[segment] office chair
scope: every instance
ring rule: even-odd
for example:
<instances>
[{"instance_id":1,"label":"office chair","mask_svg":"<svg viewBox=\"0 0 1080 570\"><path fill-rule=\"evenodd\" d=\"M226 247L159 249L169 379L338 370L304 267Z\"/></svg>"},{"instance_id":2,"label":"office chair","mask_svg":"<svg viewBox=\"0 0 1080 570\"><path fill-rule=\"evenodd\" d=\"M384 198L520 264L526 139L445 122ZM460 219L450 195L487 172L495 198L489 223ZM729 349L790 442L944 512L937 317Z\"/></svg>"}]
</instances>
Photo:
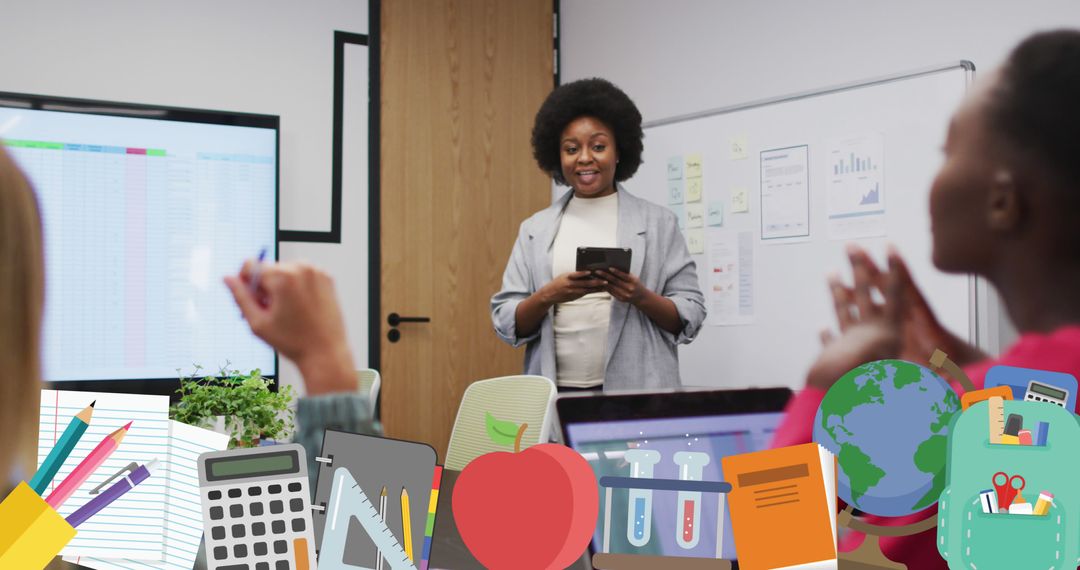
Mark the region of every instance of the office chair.
<instances>
[{"instance_id":1,"label":"office chair","mask_svg":"<svg viewBox=\"0 0 1080 570\"><path fill-rule=\"evenodd\" d=\"M471 461L481 455L496 451L512 451L514 446L500 445L488 438L485 415L489 413L497 420L512 422L516 424L528 423L521 444L522 449L534 445L547 442L552 420L552 402L556 392L555 383L543 376L516 375L473 382L465 391L455 420L445 459L445 468L460 471Z\"/></svg>"},{"instance_id":2,"label":"office chair","mask_svg":"<svg viewBox=\"0 0 1080 570\"><path fill-rule=\"evenodd\" d=\"M369 399L369 409L372 418L375 418L377 402L381 385L381 377L379 371L372 369L362 369L357 371L357 377L359 384L359 393L368 395Z\"/></svg>"}]
</instances>

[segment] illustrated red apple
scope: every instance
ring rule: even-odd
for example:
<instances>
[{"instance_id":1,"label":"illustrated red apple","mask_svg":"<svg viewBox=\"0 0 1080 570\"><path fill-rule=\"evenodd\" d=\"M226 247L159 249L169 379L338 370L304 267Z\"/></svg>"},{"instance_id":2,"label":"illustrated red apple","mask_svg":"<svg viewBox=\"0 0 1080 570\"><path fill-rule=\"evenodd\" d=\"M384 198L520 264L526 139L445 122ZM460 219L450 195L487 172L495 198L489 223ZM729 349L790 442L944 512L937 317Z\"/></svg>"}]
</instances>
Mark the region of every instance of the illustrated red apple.
<instances>
[{"instance_id":1,"label":"illustrated red apple","mask_svg":"<svg viewBox=\"0 0 1080 570\"><path fill-rule=\"evenodd\" d=\"M593 534L598 514L598 490L594 473L584 458L570 448L555 444L540 444L519 452L494 452L478 457L467 465L458 478L453 491L452 508L457 528L465 544L476 559L491 570L532 570L563 569L576 561L585 550ZM517 432L515 450L519 449L524 425ZM489 435L492 422L489 414Z\"/></svg>"}]
</instances>

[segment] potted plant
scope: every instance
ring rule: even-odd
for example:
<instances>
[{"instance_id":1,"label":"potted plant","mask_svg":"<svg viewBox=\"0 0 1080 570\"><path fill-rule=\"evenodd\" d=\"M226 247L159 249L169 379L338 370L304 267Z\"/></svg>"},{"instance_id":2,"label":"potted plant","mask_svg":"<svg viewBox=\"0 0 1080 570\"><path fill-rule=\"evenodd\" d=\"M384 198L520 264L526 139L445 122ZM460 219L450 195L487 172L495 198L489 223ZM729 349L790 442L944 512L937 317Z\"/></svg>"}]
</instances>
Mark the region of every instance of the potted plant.
<instances>
[{"instance_id":1,"label":"potted plant","mask_svg":"<svg viewBox=\"0 0 1080 570\"><path fill-rule=\"evenodd\" d=\"M292 386L283 386L276 392L269 390L274 381L263 377L260 370L256 369L245 375L238 370L228 370L228 362L217 376L197 377L203 368L197 364L191 376L180 375L180 387L177 391L181 396L180 401L170 409L170 415L174 420L204 428L212 427L218 416L224 417L224 428L231 436L229 447L256 447L260 439L276 440L285 438L292 430L294 412L289 406L293 399Z\"/></svg>"}]
</instances>

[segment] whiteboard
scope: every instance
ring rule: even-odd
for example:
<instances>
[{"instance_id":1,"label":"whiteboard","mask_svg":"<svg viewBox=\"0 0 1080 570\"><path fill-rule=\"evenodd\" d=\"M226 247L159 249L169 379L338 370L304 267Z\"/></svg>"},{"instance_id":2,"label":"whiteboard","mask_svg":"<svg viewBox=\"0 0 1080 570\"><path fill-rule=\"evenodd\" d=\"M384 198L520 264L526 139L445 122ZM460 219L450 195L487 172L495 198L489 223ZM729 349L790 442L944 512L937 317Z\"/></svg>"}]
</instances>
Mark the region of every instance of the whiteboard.
<instances>
[{"instance_id":1,"label":"whiteboard","mask_svg":"<svg viewBox=\"0 0 1080 570\"><path fill-rule=\"evenodd\" d=\"M932 265L928 197L932 180L943 159L941 150L951 115L961 102L974 73L968 62L954 64L646 123L644 162L627 187L633 194L672 208L670 177L681 174L682 207L673 207L686 223L687 211L701 208L686 203L694 161L700 156L700 183L703 208L721 208L721 225L683 231L689 242L705 241L693 256L710 315L695 341L679 348L682 383L687 386L745 387L750 386L803 386L806 372L820 351L819 331L837 326L825 279L834 271L850 282L845 246L850 240L867 248L878 263L884 263L887 243L896 245L944 327L977 344L980 304L974 277L943 274ZM877 188L848 205L852 168L874 170L871 176L857 176L862 183L877 182ZM710 286L719 286L728 303L715 304ZM683 172L669 174L669 159L681 159ZM733 199L746 198L747 212L733 212ZM783 170L762 171L777 159L789 161ZM737 275L723 279L734 258ZM743 236L742 251L737 250L739 233ZM882 208L867 208L876 199Z\"/></svg>"}]
</instances>

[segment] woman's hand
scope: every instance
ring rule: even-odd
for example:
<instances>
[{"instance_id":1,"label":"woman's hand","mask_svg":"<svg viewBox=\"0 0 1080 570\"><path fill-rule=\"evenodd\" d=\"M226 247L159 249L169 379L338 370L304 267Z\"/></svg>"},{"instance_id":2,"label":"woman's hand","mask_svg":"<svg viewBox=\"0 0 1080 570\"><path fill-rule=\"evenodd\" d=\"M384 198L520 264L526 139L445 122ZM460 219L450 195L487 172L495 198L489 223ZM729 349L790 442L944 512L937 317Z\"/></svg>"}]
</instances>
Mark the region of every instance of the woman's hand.
<instances>
[{"instance_id":1,"label":"woman's hand","mask_svg":"<svg viewBox=\"0 0 1080 570\"><path fill-rule=\"evenodd\" d=\"M605 282L604 290L617 300L635 305L639 305L651 292L641 282L636 276L613 267L606 270L600 270L595 273Z\"/></svg>"},{"instance_id":2,"label":"woman's hand","mask_svg":"<svg viewBox=\"0 0 1080 570\"><path fill-rule=\"evenodd\" d=\"M940 324L923 295L914 282L902 258L891 248L888 254L888 272L882 272L863 249L850 245L848 252L854 275L854 287L845 287L837 277L830 278L829 285L841 335L835 339L827 330L822 333L823 351L808 374L807 384L827 389L847 371L868 361L890 358L896 358L924 364L936 348L943 350L957 363L963 365L985 358L982 352L949 332ZM874 300L873 293L876 289L883 297L883 304Z\"/></svg>"},{"instance_id":3,"label":"woman's hand","mask_svg":"<svg viewBox=\"0 0 1080 570\"><path fill-rule=\"evenodd\" d=\"M332 278L324 272L309 265L289 262L257 265L249 260L237 276L226 276L225 280L253 333L299 366L309 395L356 390L356 377L351 352L347 344L344 324L337 301ZM257 282L256 289L252 289L252 282Z\"/></svg>"},{"instance_id":4,"label":"woman's hand","mask_svg":"<svg viewBox=\"0 0 1080 570\"><path fill-rule=\"evenodd\" d=\"M683 328L684 324L673 301L648 289L635 275L613 268L606 270L601 270L596 273L606 282L604 290L611 294L613 298L632 305L645 314L662 329L674 335L678 335Z\"/></svg>"},{"instance_id":5,"label":"woman's hand","mask_svg":"<svg viewBox=\"0 0 1080 570\"><path fill-rule=\"evenodd\" d=\"M841 334L835 338L828 330L822 333L823 350L811 368L807 378L807 384L826 390L849 370L869 361L900 357L902 345L902 325L905 297L899 275L899 257L891 252L889 258L890 272L882 273L862 248L850 246L848 252L854 275L854 288L847 287L835 276L829 278L828 282ZM884 295L884 303L878 303L873 298L874 289Z\"/></svg>"},{"instance_id":6,"label":"woman's hand","mask_svg":"<svg viewBox=\"0 0 1080 570\"><path fill-rule=\"evenodd\" d=\"M594 277L590 271L578 271L561 274L541 288L540 293L544 303L549 307L557 304L569 302L580 298L585 295L602 291L606 283L602 280Z\"/></svg>"}]
</instances>

